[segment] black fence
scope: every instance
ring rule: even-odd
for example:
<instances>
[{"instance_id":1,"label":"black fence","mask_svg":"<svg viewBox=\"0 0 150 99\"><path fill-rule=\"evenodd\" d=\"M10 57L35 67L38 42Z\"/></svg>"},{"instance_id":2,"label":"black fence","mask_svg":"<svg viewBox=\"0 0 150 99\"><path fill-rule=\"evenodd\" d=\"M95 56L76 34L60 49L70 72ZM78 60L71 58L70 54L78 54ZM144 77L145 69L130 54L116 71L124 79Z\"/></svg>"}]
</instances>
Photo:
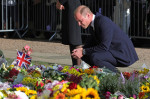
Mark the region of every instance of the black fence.
<instances>
[{"instance_id":1,"label":"black fence","mask_svg":"<svg viewBox=\"0 0 150 99\"><path fill-rule=\"evenodd\" d=\"M9 34L7 35L11 36L16 34L19 36L20 39L24 34L26 34L28 27L28 0L1 0L0 3L0 14L1 12L0 19L0 33L9 33ZM10 33L8 32L12 32Z\"/></svg>"},{"instance_id":2,"label":"black fence","mask_svg":"<svg viewBox=\"0 0 150 99\"><path fill-rule=\"evenodd\" d=\"M32 34L36 37L40 37L44 36L45 38L49 38L51 41L54 37L59 35L61 38L61 15L62 17L61 11L57 10L56 7L56 0L2 0L1 5L1 13L0 32L6 32L12 30L12 31L27 30L31 34ZM126 33L132 38L143 38L150 39L150 0L80 0L82 5L87 5L91 9L93 13L100 12L104 15L110 18ZM16 7L8 7L7 8L8 4L3 2L6 1L15 1L17 2L15 6ZM89 31L87 30L82 29L82 35L90 35ZM19 36L21 39L26 33L26 31L23 34L18 32L16 32ZM13 16L17 13L17 17ZM5 24L6 22L6 26L4 26ZM8 10L10 9L11 11Z\"/></svg>"}]
</instances>

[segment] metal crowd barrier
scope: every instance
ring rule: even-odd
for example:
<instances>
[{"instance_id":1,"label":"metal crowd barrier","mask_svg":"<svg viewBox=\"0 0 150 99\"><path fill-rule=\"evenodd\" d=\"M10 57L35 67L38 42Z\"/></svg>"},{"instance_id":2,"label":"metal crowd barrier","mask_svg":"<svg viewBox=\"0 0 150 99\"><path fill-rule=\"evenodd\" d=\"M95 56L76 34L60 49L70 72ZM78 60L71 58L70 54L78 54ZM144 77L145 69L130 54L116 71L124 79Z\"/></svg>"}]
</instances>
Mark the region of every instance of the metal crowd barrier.
<instances>
[{"instance_id":1,"label":"metal crowd barrier","mask_svg":"<svg viewBox=\"0 0 150 99\"><path fill-rule=\"evenodd\" d=\"M52 40L57 33L61 36L61 18L62 14L61 11L57 10L56 7L56 0L5 0L1 0L0 3L1 5L0 9L1 13L0 22L0 32L5 32L14 31L18 34L19 38L22 38L27 32L29 30L37 37L41 35L42 34L49 34L45 36L50 38L48 40ZM150 38L150 0L80 0L82 5L87 5L91 9L93 13L99 12L106 16L110 18L126 33L132 38ZM90 35L88 29L82 29L82 35Z\"/></svg>"},{"instance_id":2,"label":"metal crowd barrier","mask_svg":"<svg viewBox=\"0 0 150 99\"><path fill-rule=\"evenodd\" d=\"M6 33L13 32L15 36L16 33L19 37L20 38L21 38L26 34L28 27L28 0L1 0L0 3L0 14L1 12L0 19L0 32Z\"/></svg>"},{"instance_id":3,"label":"metal crowd barrier","mask_svg":"<svg viewBox=\"0 0 150 99\"><path fill-rule=\"evenodd\" d=\"M53 38L56 34L57 33L61 30L61 11L57 10L56 7L56 0L33 0L32 9L31 16L33 16L32 22L33 26L32 24L32 29L31 29L35 37L42 37L44 33L45 35L43 36L50 36L49 40L53 39Z\"/></svg>"},{"instance_id":4,"label":"metal crowd barrier","mask_svg":"<svg viewBox=\"0 0 150 99\"><path fill-rule=\"evenodd\" d=\"M128 32L131 37L134 38L150 39L150 0L133 0L132 2L131 0L131 4L130 11L131 9L130 18L130 25L129 32Z\"/></svg>"},{"instance_id":5,"label":"metal crowd barrier","mask_svg":"<svg viewBox=\"0 0 150 99\"><path fill-rule=\"evenodd\" d=\"M90 8L94 14L97 12L99 12L106 16L110 18L126 33L131 37L129 38L150 38L150 1L146 0L80 0L82 4L87 6L90 7ZM34 0L34 2L38 2L33 5L34 9L33 13L34 23L34 30L36 31L45 32L54 33L50 38L51 41L56 34L61 32L61 11L57 10L55 4L56 4L56 0ZM82 29L82 35L90 35L89 30L87 29Z\"/></svg>"}]
</instances>

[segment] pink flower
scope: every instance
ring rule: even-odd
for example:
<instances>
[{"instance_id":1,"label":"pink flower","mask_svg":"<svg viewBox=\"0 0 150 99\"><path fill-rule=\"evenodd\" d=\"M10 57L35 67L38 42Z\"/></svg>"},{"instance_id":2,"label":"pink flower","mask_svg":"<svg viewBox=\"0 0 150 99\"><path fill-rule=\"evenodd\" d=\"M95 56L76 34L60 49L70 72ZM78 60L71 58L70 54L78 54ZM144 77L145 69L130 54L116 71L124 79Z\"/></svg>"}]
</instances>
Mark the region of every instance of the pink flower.
<instances>
[{"instance_id":1,"label":"pink flower","mask_svg":"<svg viewBox=\"0 0 150 99\"><path fill-rule=\"evenodd\" d=\"M27 46L23 47L22 52L25 53L30 56L31 52L32 54L32 48L31 50L30 46L26 45Z\"/></svg>"},{"instance_id":2,"label":"pink flower","mask_svg":"<svg viewBox=\"0 0 150 99\"><path fill-rule=\"evenodd\" d=\"M25 48L25 50L29 50L30 48L31 47L27 45L23 48Z\"/></svg>"},{"instance_id":3,"label":"pink flower","mask_svg":"<svg viewBox=\"0 0 150 99\"><path fill-rule=\"evenodd\" d=\"M105 98L108 99L110 99L108 98L112 95L111 94L108 90L105 95Z\"/></svg>"},{"instance_id":4,"label":"pink flower","mask_svg":"<svg viewBox=\"0 0 150 99\"><path fill-rule=\"evenodd\" d=\"M119 95L118 99L123 99L123 95Z\"/></svg>"},{"instance_id":5,"label":"pink flower","mask_svg":"<svg viewBox=\"0 0 150 99\"><path fill-rule=\"evenodd\" d=\"M133 98L136 99L136 95L133 95Z\"/></svg>"},{"instance_id":6,"label":"pink flower","mask_svg":"<svg viewBox=\"0 0 150 99\"><path fill-rule=\"evenodd\" d=\"M31 53L31 51L28 51L27 54L29 57Z\"/></svg>"}]
</instances>

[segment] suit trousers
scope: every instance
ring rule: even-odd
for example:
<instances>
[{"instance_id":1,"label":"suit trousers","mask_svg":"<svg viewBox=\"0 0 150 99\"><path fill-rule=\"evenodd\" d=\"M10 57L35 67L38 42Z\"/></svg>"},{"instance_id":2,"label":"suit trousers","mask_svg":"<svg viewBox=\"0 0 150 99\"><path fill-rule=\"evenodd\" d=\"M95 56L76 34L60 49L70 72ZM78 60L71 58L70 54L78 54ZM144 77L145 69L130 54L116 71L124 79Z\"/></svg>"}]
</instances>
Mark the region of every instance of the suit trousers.
<instances>
[{"instance_id":1,"label":"suit trousers","mask_svg":"<svg viewBox=\"0 0 150 99\"><path fill-rule=\"evenodd\" d=\"M114 72L118 72L118 69L116 68L118 64L117 61L112 55L109 51L103 51L99 52L94 52L90 55L84 55L82 58L82 60L89 64L91 66L98 66L99 68L103 68L104 67Z\"/></svg>"}]
</instances>

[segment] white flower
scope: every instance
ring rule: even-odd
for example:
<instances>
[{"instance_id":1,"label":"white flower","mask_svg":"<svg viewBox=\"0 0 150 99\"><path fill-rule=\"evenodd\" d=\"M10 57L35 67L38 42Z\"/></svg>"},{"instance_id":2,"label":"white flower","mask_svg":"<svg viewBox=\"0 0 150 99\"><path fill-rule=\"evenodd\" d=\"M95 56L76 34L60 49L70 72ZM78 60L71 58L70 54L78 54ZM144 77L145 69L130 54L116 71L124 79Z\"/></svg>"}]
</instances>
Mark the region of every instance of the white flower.
<instances>
[{"instance_id":1,"label":"white flower","mask_svg":"<svg viewBox=\"0 0 150 99\"><path fill-rule=\"evenodd\" d=\"M20 99L29 99L27 95L23 92L19 91L15 91L15 93L19 98Z\"/></svg>"},{"instance_id":2,"label":"white flower","mask_svg":"<svg viewBox=\"0 0 150 99\"><path fill-rule=\"evenodd\" d=\"M0 90L7 90L5 89L10 88L10 86L8 82L2 83L1 81L0 84Z\"/></svg>"},{"instance_id":3,"label":"white flower","mask_svg":"<svg viewBox=\"0 0 150 99\"><path fill-rule=\"evenodd\" d=\"M51 91L49 90L44 90L41 96L36 99L48 99L51 93Z\"/></svg>"},{"instance_id":4,"label":"white flower","mask_svg":"<svg viewBox=\"0 0 150 99\"><path fill-rule=\"evenodd\" d=\"M3 94L1 91L0 93L0 99L5 96Z\"/></svg>"}]
</instances>

